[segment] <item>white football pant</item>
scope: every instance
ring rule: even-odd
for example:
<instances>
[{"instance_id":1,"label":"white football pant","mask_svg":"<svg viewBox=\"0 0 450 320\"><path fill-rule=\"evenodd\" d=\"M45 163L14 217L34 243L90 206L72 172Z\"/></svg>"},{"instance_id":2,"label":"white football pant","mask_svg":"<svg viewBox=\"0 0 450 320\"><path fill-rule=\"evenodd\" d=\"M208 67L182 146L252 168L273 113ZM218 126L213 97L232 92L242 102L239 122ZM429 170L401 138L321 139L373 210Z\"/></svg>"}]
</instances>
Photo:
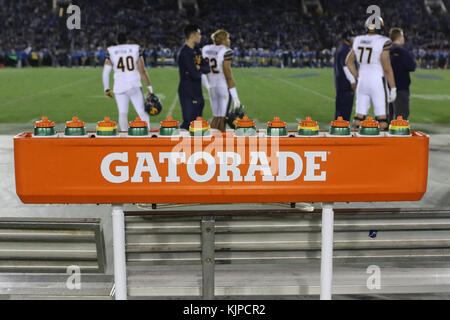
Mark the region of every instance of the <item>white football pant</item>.
<instances>
[{"instance_id":1,"label":"white football pant","mask_svg":"<svg viewBox=\"0 0 450 320\"><path fill-rule=\"evenodd\" d=\"M209 91L210 95L210 99L213 116L214 117L225 117L226 115L228 105L230 98L229 94L228 89L227 87L211 87Z\"/></svg>"},{"instance_id":2,"label":"white football pant","mask_svg":"<svg viewBox=\"0 0 450 320\"><path fill-rule=\"evenodd\" d=\"M144 103L144 98L140 87L134 87L129 90L125 92L119 94L115 94L115 97L118 109L119 115L119 121L120 131L128 131L128 114L130 98L136 112L141 119L141 120L146 121L150 129L150 124L149 115L145 112Z\"/></svg>"},{"instance_id":3,"label":"white football pant","mask_svg":"<svg viewBox=\"0 0 450 320\"><path fill-rule=\"evenodd\" d=\"M364 115L368 114L372 102L374 108L374 116L382 116L387 115L387 89L384 77L375 77L373 78L365 78L360 80L357 85L356 92L356 113Z\"/></svg>"}]
</instances>

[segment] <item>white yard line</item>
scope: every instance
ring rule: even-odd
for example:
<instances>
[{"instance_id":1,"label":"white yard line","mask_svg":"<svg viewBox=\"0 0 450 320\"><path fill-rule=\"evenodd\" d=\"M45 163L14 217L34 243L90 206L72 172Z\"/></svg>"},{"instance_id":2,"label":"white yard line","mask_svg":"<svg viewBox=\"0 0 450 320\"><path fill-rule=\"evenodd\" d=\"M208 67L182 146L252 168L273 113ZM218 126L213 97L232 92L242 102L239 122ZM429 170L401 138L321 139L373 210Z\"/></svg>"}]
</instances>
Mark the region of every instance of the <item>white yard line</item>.
<instances>
[{"instance_id":1,"label":"white yard line","mask_svg":"<svg viewBox=\"0 0 450 320\"><path fill-rule=\"evenodd\" d=\"M411 97L414 98L428 100L450 100L450 95L434 94L411 94Z\"/></svg>"},{"instance_id":2,"label":"white yard line","mask_svg":"<svg viewBox=\"0 0 450 320\"><path fill-rule=\"evenodd\" d=\"M177 103L178 99L178 94L176 93L172 103L169 108L166 118L169 116L172 116L172 113Z\"/></svg>"},{"instance_id":3,"label":"white yard line","mask_svg":"<svg viewBox=\"0 0 450 320\"><path fill-rule=\"evenodd\" d=\"M328 96L322 94L314 90L307 88L295 83L289 81L284 79L278 78L274 78L285 83L303 90L309 92L322 98L329 101L334 101L334 99Z\"/></svg>"}]
</instances>

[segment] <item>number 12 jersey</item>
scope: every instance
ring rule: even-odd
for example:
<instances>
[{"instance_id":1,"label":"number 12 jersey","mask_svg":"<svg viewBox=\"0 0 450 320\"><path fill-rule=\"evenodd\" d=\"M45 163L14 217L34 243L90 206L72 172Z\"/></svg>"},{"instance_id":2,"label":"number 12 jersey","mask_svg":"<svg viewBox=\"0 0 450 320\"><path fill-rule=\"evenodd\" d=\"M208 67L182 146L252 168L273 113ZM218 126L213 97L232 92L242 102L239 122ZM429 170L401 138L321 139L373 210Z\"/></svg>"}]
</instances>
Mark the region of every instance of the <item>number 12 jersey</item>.
<instances>
[{"instance_id":1,"label":"number 12 jersey","mask_svg":"<svg viewBox=\"0 0 450 320\"><path fill-rule=\"evenodd\" d=\"M233 56L233 51L225 45L205 45L202 50L202 54L203 58L207 59L211 68L211 73L207 74L208 80L210 87L227 87L227 84L223 70L223 62L226 60L232 60Z\"/></svg>"}]
</instances>

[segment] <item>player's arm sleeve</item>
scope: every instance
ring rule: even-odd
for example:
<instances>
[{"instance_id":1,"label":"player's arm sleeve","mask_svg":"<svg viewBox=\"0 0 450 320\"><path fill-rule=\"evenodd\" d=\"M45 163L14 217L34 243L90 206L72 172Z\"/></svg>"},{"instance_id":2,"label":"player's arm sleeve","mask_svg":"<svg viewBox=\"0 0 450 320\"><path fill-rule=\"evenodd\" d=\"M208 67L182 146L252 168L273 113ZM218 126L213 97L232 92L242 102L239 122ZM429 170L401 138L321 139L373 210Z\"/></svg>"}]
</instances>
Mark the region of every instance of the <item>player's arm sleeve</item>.
<instances>
[{"instance_id":1,"label":"player's arm sleeve","mask_svg":"<svg viewBox=\"0 0 450 320\"><path fill-rule=\"evenodd\" d=\"M354 83L356 82L355 78L351 73L347 66L344 65L343 68L343 70L347 79L350 83Z\"/></svg>"},{"instance_id":2,"label":"player's arm sleeve","mask_svg":"<svg viewBox=\"0 0 450 320\"><path fill-rule=\"evenodd\" d=\"M109 81L110 73L112 69L112 65L105 63L102 76L104 89L105 91L109 89Z\"/></svg>"},{"instance_id":3,"label":"player's arm sleeve","mask_svg":"<svg viewBox=\"0 0 450 320\"><path fill-rule=\"evenodd\" d=\"M180 64L181 64L185 67L188 72L189 76L194 80L200 80L201 78L202 72L199 70L197 70L194 60L194 57L190 54L186 52L182 52L180 55Z\"/></svg>"},{"instance_id":4,"label":"player's arm sleeve","mask_svg":"<svg viewBox=\"0 0 450 320\"><path fill-rule=\"evenodd\" d=\"M345 64L348 69L355 78L358 78L358 72L355 65L355 54L353 48L348 54L345 60Z\"/></svg>"},{"instance_id":5,"label":"player's arm sleeve","mask_svg":"<svg viewBox=\"0 0 450 320\"><path fill-rule=\"evenodd\" d=\"M383 46L383 50L391 50L392 46L392 42L391 40L387 40L384 44Z\"/></svg>"},{"instance_id":6,"label":"player's arm sleeve","mask_svg":"<svg viewBox=\"0 0 450 320\"><path fill-rule=\"evenodd\" d=\"M204 74L203 73L201 77L202 79L202 84L209 92L210 87L209 86L209 82L206 75Z\"/></svg>"},{"instance_id":7,"label":"player's arm sleeve","mask_svg":"<svg viewBox=\"0 0 450 320\"><path fill-rule=\"evenodd\" d=\"M228 50L224 55L224 61L231 61L233 57L233 52L232 50Z\"/></svg>"}]
</instances>

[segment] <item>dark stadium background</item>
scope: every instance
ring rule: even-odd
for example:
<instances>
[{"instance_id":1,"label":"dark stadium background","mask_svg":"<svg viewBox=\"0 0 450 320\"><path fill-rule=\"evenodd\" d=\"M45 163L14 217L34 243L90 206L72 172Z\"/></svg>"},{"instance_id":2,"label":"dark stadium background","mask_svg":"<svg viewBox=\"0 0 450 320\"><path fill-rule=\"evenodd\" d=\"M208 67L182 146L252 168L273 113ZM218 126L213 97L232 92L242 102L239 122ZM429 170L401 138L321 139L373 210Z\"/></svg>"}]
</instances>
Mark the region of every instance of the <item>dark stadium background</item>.
<instances>
[{"instance_id":1,"label":"dark stadium background","mask_svg":"<svg viewBox=\"0 0 450 320\"><path fill-rule=\"evenodd\" d=\"M0 0L0 66L21 66L102 66L106 53L105 48L112 43L118 32L126 32L145 49L147 66L173 64L173 56L182 43L182 29L189 21L201 25L205 43L209 41L209 35L218 28L224 28L231 33L232 47L235 54L234 66L315 67L331 67L333 54L342 32L351 29L363 33L363 24L368 15L365 10L371 3L381 7L381 14L386 24L386 30L393 26L401 27L405 30L406 44L412 51L420 67L433 68L447 68L449 56L449 35L450 15L437 8L427 6L423 0L375 1L330 0L312 1L290 0L278 1L256 0L235 0L213 1L208 0L184 1L181 10L178 0L138 0L132 1L110 0L76 0L72 1L60 0ZM70 2L81 7L81 30L68 30L66 26L67 15L65 10ZM450 7L450 0L444 0L445 7Z\"/></svg>"}]
</instances>

